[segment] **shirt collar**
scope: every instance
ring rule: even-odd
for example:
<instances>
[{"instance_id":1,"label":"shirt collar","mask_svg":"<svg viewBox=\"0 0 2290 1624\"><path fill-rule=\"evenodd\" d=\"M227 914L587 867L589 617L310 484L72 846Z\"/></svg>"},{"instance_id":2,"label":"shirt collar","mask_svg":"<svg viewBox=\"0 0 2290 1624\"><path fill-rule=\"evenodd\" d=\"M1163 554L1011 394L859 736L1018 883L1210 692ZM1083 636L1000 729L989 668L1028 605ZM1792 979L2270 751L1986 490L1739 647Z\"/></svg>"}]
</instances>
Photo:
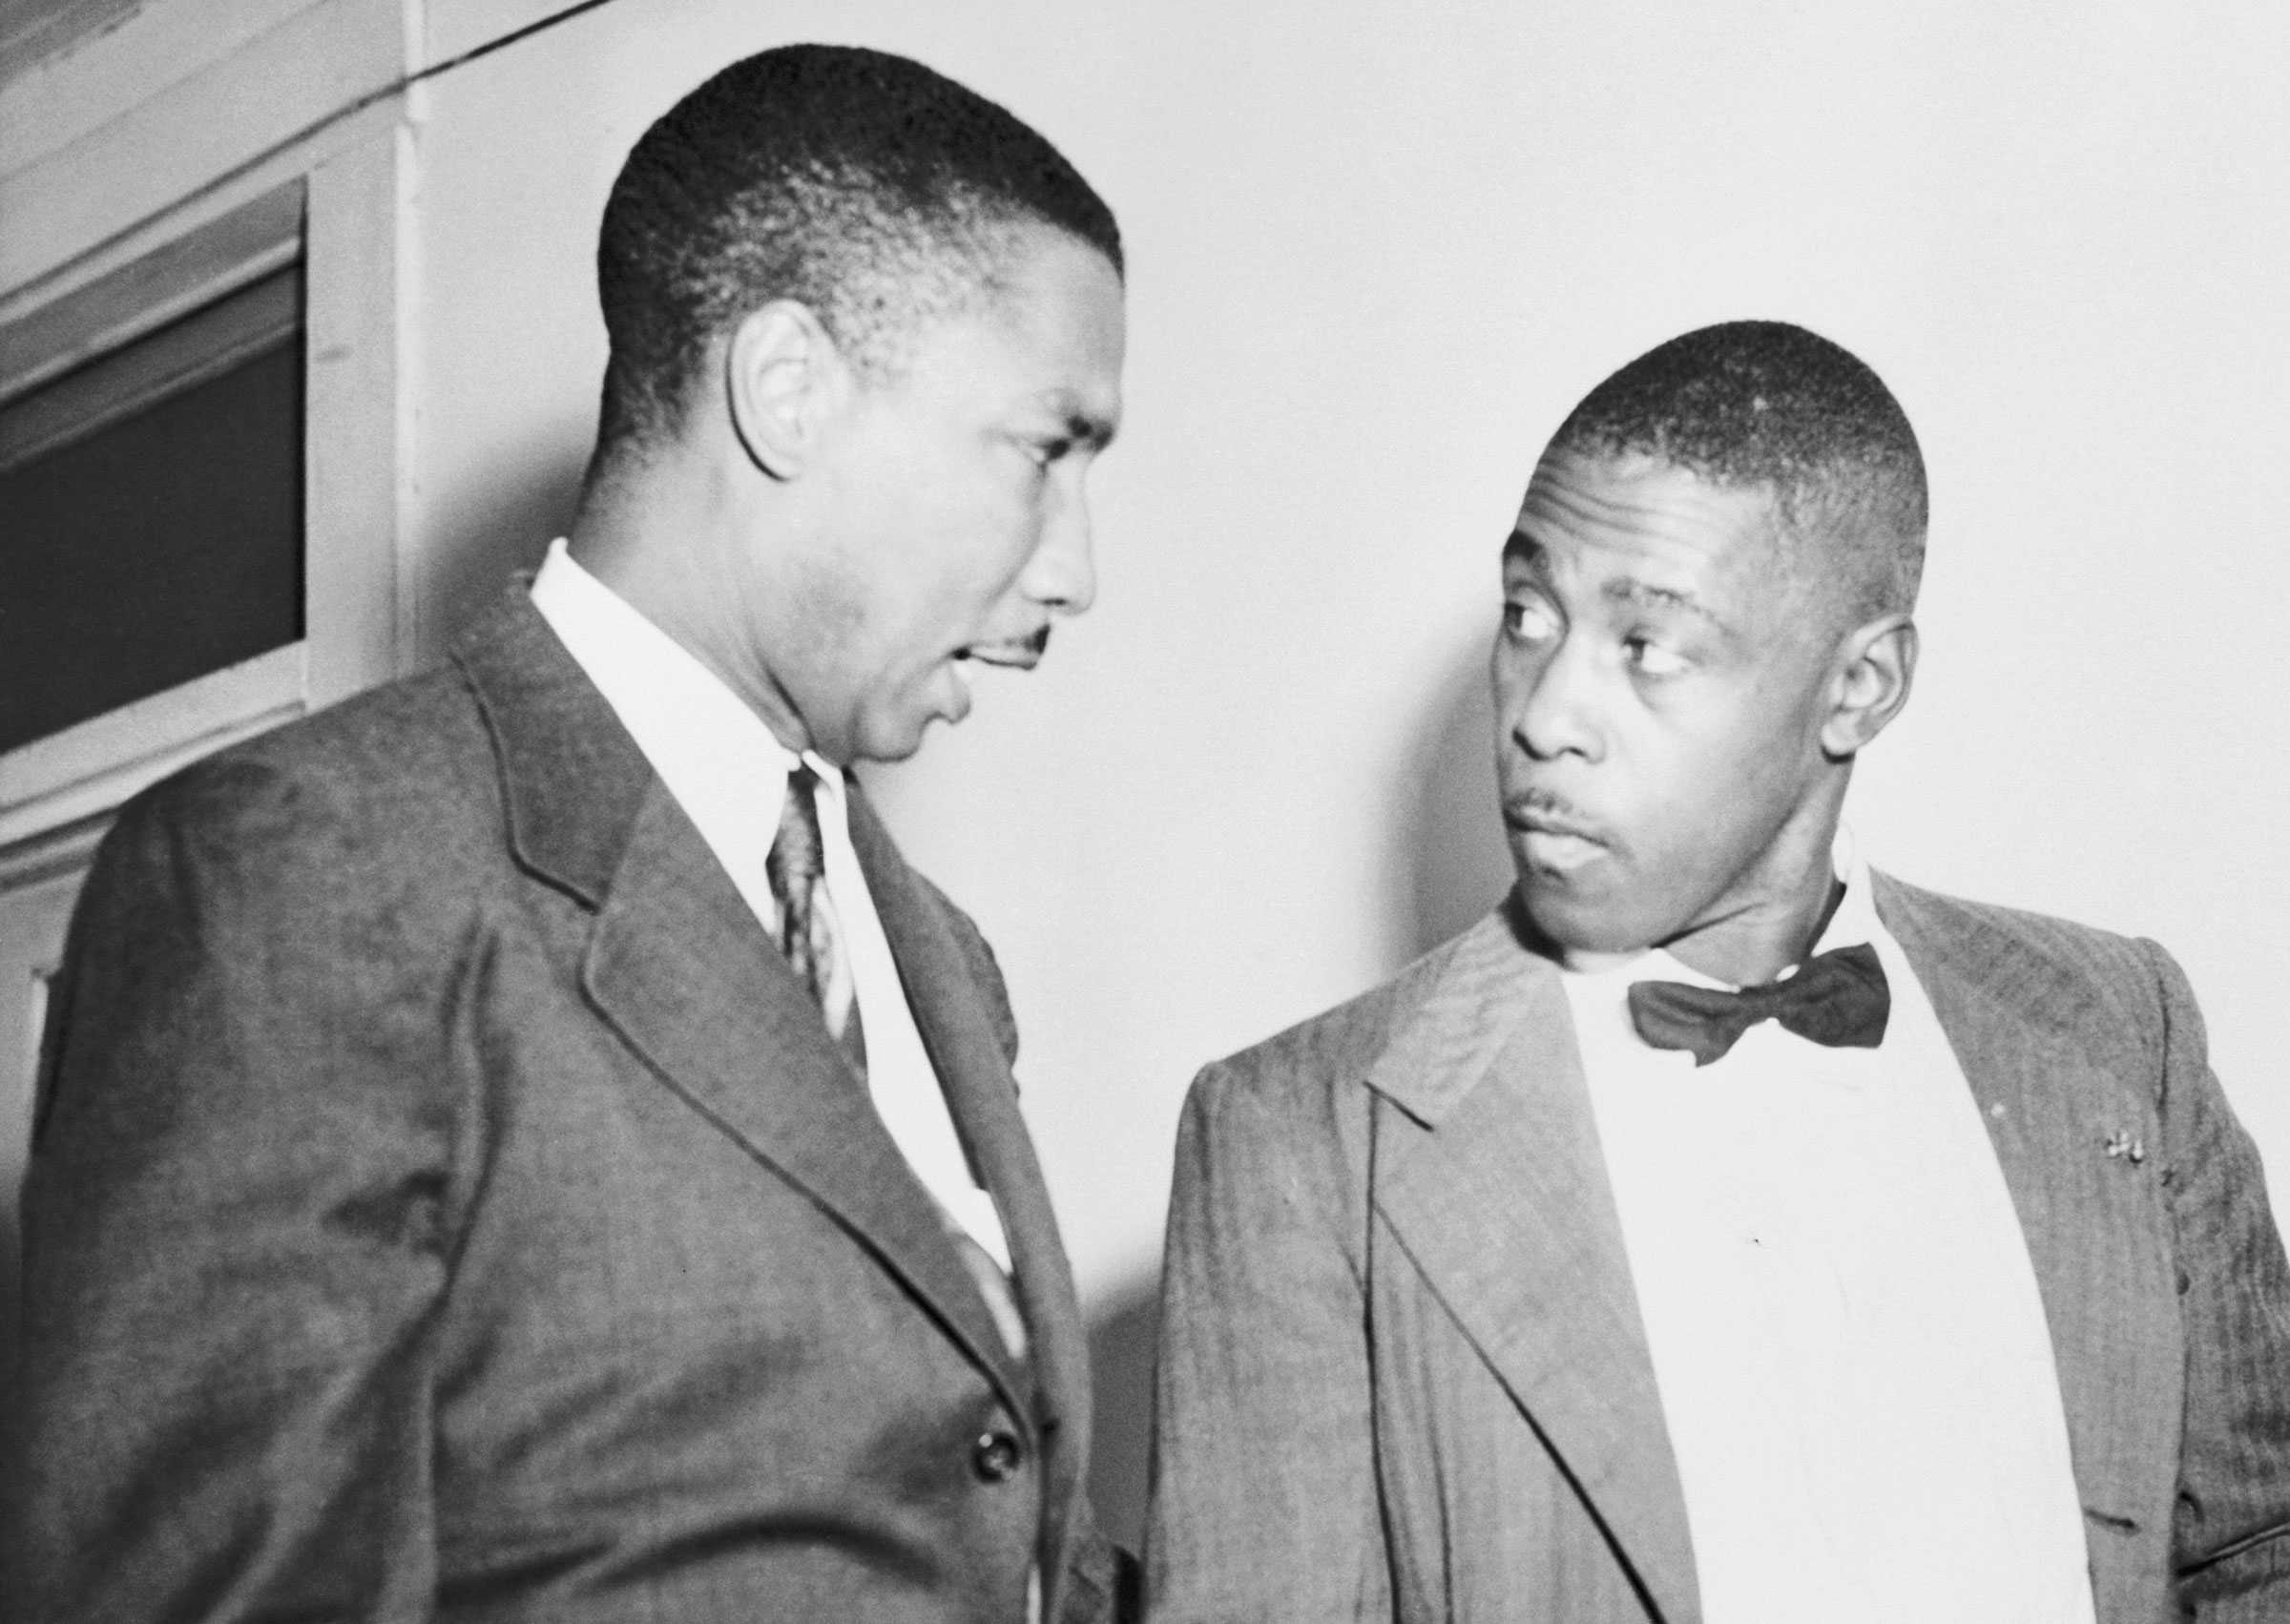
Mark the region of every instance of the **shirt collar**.
<instances>
[{"instance_id":1,"label":"shirt collar","mask_svg":"<svg viewBox=\"0 0 2290 1624\"><path fill-rule=\"evenodd\" d=\"M744 893L769 894L760 864L776 834L790 774L801 760L820 776L822 821L844 825L844 784L841 768L813 752L790 752L748 705L697 656L578 563L561 538L553 541L531 589L534 604L635 740L642 753Z\"/></svg>"},{"instance_id":2,"label":"shirt collar","mask_svg":"<svg viewBox=\"0 0 2290 1624\"><path fill-rule=\"evenodd\" d=\"M1843 896L1814 947L1817 953L1850 946L1875 943L1882 927L1875 912L1868 866L1859 848L1859 843L1850 825L1841 822L1832 847L1833 874L1845 885Z\"/></svg>"}]
</instances>

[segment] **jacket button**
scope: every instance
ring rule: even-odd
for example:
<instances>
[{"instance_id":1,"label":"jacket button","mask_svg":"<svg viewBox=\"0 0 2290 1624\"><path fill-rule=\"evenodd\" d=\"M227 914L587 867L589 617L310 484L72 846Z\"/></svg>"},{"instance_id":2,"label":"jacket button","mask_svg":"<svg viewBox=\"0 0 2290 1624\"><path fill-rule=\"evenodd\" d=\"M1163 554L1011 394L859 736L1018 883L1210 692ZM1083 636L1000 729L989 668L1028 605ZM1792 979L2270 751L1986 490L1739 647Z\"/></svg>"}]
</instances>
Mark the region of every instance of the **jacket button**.
<instances>
[{"instance_id":1,"label":"jacket button","mask_svg":"<svg viewBox=\"0 0 2290 1624\"><path fill-rule=\"evenodd\" d=\"M982 1435L973 1447L971 1462L974 1472L981 1481L990 1484L1006 1482L1017 1473L1024 1458L1018 1438L1005 1431L993 1431Z\"/></svg>"}]
</instances>

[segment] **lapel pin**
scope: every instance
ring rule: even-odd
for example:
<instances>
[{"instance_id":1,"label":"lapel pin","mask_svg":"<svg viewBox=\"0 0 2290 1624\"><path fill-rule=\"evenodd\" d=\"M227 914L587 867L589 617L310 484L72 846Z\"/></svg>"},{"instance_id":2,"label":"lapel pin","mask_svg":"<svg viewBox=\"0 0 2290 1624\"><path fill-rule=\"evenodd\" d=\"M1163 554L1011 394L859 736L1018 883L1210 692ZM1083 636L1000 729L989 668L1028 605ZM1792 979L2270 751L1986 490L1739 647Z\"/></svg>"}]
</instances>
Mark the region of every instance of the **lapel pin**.
<instances>
[{"instance_id":1,"label":"lapel pin","mask_svg":"<svg viewBox=\"0 0 2290 1624\"><path fill-rule=\"evenodd\" d=\"M2143 1162L2145 1154L2142 1139L2119 1129L2109 1136L2104 1147L2106 1156L2111 1158L2126 1158L2134 1165Z\"/></svg>"}]
</instances>

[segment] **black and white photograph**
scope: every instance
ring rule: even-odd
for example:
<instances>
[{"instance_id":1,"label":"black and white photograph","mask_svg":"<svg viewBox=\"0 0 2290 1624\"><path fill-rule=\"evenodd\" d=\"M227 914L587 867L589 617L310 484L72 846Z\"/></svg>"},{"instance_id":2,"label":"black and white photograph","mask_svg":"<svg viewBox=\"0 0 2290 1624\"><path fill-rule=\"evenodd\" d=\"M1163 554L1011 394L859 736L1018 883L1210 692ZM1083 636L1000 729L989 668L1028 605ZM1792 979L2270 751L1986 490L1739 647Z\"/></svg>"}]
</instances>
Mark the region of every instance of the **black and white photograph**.
<instances>
[{"instance_id":1,"label":"black and white photograph","mask_svg":"<svg viewBox=\"0 0 2290 1624\"><path fill-rule=\"evenodd\" d=\"M2290 994L2290 10L2236 0L2034 8L1949 0L1051 4L1024 0L0 0L0 1619L40 1624L2290 1624L2290 1069L2272 1020Z\"/></svg>"}]
</instances>

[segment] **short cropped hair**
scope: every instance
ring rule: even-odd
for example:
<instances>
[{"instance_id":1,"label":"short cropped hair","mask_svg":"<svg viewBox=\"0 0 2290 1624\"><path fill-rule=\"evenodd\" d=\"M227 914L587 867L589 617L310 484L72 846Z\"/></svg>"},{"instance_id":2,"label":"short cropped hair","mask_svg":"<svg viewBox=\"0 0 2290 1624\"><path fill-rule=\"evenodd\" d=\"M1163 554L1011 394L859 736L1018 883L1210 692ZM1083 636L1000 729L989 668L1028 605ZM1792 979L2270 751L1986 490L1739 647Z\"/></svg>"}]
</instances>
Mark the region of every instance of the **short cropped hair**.
<instances>
[{"instance_id":1,"label":"short cropped hair","mask_svg":"<svg viewBox=\"0 0 2290 1624\"><path fill-rule=\"evenodd\" d=\"M1929 500L1922 453L1904 409L1873 370L1842 347L1803 328L1779 322L1734 322L1691 331L1642 355L1605 380L1577 406L1552 440L1552 448L1593 455L1649 454L1722 487L1767 489L1797 553L1795 567L1819 573L1824 598L1861 619L1912 609L1920 583Z\"/></svg>"},{"instance_id":2,"label":"short cropped hair","mask_svg":"<svg viewBox=\"0 0 2290 1624\"><path fill-rule=\"evenodd\" d=\"M990 285L1013 230L1032 223L1055 227L1100 252L1118 274L1124 262L1113 212L1051 144L999 105L914 61L864 49L798 44L757 53L716 73L653 124L629 154L604 209L597 252L598 290L611 346L598 433L598 464L618 447L649 443L673 431L712 340L759 307L780 298L805 303L870 383L896 371L905 341L930 316L949 314Z\"/></svg>"}]
</instances>

